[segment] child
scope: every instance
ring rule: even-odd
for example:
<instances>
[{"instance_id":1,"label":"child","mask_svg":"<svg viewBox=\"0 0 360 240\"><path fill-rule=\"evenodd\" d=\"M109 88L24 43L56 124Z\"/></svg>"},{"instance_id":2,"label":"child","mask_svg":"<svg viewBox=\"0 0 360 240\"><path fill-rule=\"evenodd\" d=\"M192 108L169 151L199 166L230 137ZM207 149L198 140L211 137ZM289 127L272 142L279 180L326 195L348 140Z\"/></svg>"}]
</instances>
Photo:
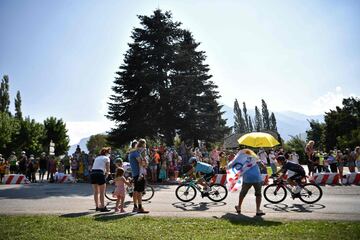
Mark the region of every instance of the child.
<instances>
[{"instance_id":1,"label":"child","mask_svg":"<svg viewBox=\"0 0 360 240\"><path fill-rule=\"evenodd\" d=\"M125 184L130 187L131 186L130 182L125 179L124 174L124 169L122 168L118 168L116 169L115 178L115 182L116 188L113 194L117 199L115 208L115 212L119 212L120 211L121 213L125 212L123 208L124 208L125 191L125 187L124 184ZM119 210L119 206L120 204L120 208Z\"/></svg>"}]
</instances>

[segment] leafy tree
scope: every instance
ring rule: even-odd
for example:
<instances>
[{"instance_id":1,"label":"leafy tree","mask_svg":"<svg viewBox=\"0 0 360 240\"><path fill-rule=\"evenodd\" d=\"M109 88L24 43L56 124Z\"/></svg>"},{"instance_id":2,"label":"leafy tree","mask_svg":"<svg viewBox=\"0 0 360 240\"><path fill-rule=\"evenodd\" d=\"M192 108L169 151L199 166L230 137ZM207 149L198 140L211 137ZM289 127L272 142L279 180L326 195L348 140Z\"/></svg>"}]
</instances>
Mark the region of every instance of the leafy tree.
<instances>
[{"instance_id":1,"label":"leafy tree","mask_svg":"<svg viewBox=\"0 0 360 240\"><path fill-rule=\"evenodd\" d=\"M234 119L235 117L234 126L234 132L237 133L244 133L246 132L246 128L244 118L242 117L242 113L238 103L237 99L235 99L234 106Z\"/></svg>"},{"instance_id":2,"label":"leafy tree","mask_svg":"<svg viewBox=\"0 0 360 240\"><path fill-rule=\"evenodd\" d=\"M1 82L0 89L0 112L7 113L10 115L9 107L10 103L9 88L9 77L6 75L4 75Z\"/></svg>"},{"instance_id":3,"label":"leafy tree","mask_svg":"<svg viewBox=\"0 0 360 240\"><path fill-rule=\"evenodd\" d=\"M43 146L45 151L48 151L49 149L50 144L51 140L55 143L55 155L60 156L58 155L66 154L69 148L69 138L67 134L66 124L64 123L62 119L57 119L54 117L48 117L44 122L44 129L45 131L43 141Z\"/></svg>"},{"instance_id":4,"label":"leafy tree","mask_svg":"<svg viewBox=\"0 0 360 240\"><path fill-rule=\"evenodd\" d=\"M255 106L255 127L254 125L255 131L259 132L263 129L262 118L261 114L257 106Z\"/></svg>"},{"instance_id":5,"label":"leafy tree","mask_svg":"<svg viewBox=\"0 0 360 240\"><path fill-rule=\"evenodd\" d=\"M306 131L307 135L307 141L313 140L315 143L315 145L314 145L316 149L323 150L324 148L324 139L325 135L324 134L325 128L325 124L314 120L309 120L311 121L308 121L310 125L310 129Z\"/></svg>"},{"instance_id":6,"label":"leafy tree","mask_svg":"<svg viewBox=\"0 0 360 240\"><path fill-rule=\"evenodd\" d=\"M292 138L285 143L284 148L287 151L291 151L294 149L299 156L299 162L303 164L307 163L306 162L305 154L305 150L306 142L302 139L300 135L295 135L297 136L289 136Z\"/></svg>"},{"instance_id":7,"label":"leafy tree","mask_svg":"<svg viewBox=\"0 0 360 240\"><path fill-rule=\"evenodd\" d=\"M243 110L245 122L245 130L246 132L250 132L253 130L250 130L250 126L249 119L250 116L248 116L247 111L246 104L247 103L243 102Z\"/></svg>"},{"instance_id":8,"label":"leafy tree","mask_svg":"<svg viewBox=\"0 0 360 240\"><path fill-rule=\"evenodd\" d=\"M107 135L101 134L95 134L97 135L92 135L86 144L87 147L89 151L89 153L97 155L103 147L107 146L108 144L107 139Z\"/></svg>"},{"instance_id":9,"label":"leafy tree","mask_svg":"<svg viewBox=\"0 0 360 240\"><path fill-rule=\"evenodd\" d=\"M275 132L279 131L277 129L277 122L274 114L272 111L270 118L270 130L274 132Z\"/></svg>"},{"instance_id":10,"label":"leafy tree","mask_svg":"<svg viewBox=\"0 0 360 240\"><path fill-rule=\"evenodd\" d=\"M360 99L358 98L351 97L349 98L343 99L343 107L337 107L336 110L332 110L329 112L325 113L325 133L324 142L327 150L333 149L334 147L345 148L353 148L357 145L359 145L359 141L360 115Z\"/></svg>"},{"instance_id":11,"label":"leafy tree","mask_svg":"<svg viewBox=\"0 0 360 240\"><path fill-rule=\"evenodd\" d=\"M6 113L2 112L0 112L0 151L2 154L9 155L12 150L12 144L11 144L14 140L15 133L16 134L19 130L20 126L18 121L10 116Z\"/></svg>"},{"instance_id":12,"label":"leafy tree","mask_svg":"<svg viewBox=\"0 0 360 240\"><path fill-rule=\"evenodd\" d=\"M21 98L20 91L17 91L17 94L15 100L15 118L20 119L21 121L22 117L21 104L22 103Z\"/></svg>"},{"instance_id":13,"label":"leafy tree","mask_svg":"<svg viewBox=\"0 0 360 240\"><path fill-rule=\"evenodd\" d=\"M262 99L262 112L263 128L266 130L270 130L270 122L269 113L266 102Z\"/></svg>"},{"instance_id":14,"label":"leafy tree","mask_svg":"<svg viewBox=\"0 0 360 240\"><path fill-rule=\"evenodd\" d=\"M43 149L42 143L42 139L44 135L44 128L41 123L37 123L34 119L30 119L30 117L28 117L23 120L17 120L19 126L19 130L15 133L9 148L16 152L25 151L29 154L40 154Z\"/></svg>"}]
</instances>

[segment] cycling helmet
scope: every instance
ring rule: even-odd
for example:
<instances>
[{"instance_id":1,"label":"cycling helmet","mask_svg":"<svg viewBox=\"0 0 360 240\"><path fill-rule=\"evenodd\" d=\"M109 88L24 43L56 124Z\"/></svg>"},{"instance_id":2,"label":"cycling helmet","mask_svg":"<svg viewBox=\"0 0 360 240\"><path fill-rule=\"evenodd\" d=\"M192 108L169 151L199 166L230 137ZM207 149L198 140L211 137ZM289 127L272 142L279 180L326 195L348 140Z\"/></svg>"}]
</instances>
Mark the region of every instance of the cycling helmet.
<instances>
[{"instance_id":1,"label":"cycling helmet","mask_svg":"<svg viewBox=\"0 0 360 240\"><path fill-rule=\"evenodd\" d=\"M197 161L196 157L191 157L189 160L189 162L190 164L197 163Z\"/></svg>"}]
</instances>

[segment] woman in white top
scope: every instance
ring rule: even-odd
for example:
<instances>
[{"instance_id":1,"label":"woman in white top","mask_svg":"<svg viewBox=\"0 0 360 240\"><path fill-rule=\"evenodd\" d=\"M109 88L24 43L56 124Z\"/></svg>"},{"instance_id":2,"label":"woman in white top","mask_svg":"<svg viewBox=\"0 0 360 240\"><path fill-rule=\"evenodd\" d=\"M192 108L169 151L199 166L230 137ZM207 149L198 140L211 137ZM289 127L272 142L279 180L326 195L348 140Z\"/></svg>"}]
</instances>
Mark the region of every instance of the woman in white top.
<instances>
[{"instance_id":1,"label":"woman in white top","mask_svg":"<svg viewBox=\"0 0 360 240\"><path fill-rule=\"evenodd\" d=\"M90 176L92 186L94 193L94 199L96 207L96 211L106 212L109 211L104 204L104 200L106 187L106 178L108 175L110 171L110 159L109 157L111 152L111 148L109 147L105 147L101 149L100 154L99 156L95 158L92 168Z\"/></svg>"}]
</instances>

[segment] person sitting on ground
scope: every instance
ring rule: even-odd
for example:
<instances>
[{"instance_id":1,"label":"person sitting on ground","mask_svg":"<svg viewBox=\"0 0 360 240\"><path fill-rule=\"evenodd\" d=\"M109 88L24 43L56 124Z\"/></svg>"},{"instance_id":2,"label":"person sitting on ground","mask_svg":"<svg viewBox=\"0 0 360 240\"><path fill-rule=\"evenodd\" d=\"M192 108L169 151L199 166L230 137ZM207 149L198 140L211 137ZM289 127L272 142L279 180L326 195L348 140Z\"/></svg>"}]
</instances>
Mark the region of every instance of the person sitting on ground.
<instances>
[{"instance_id":1,"label":"person sitting on ground","mask_svg":"<svg viewBox=\"0 0 360 240\"><path fill-rule=\"evenodd\" d=\"M299 164L297 164L287 160L289 158L286 158L287 154L286 152L285 156L281 155L280 154L277 158L279 165L283 167L276 173L276 175L280 174L279 178L280 177L282 177L289 170L290 170L295 173L294 175L288 178L288 181L291 186L294 186L294 193L299 195L301 188L296 184L306 177L305 171L303 167Z\"/></svg>"},{"instance_id":2,"label":"person sitting on ground","mask_svg":"<svg viewBox=\"0 0 360 240\"><path fill-rule=\"evenodd\" d=\"M204 193L205 197L208 193L209 188L208 184L207 184L215 174L213 167L209 164L202 162L198 161L196 157L191 157L189 160L190 165L191 163L191 169L185 174L190 176L194 173L198 173L203 177L199 179L197 183L198 183L203 186L205 192Z\"/></svg>"}]
</instances>

